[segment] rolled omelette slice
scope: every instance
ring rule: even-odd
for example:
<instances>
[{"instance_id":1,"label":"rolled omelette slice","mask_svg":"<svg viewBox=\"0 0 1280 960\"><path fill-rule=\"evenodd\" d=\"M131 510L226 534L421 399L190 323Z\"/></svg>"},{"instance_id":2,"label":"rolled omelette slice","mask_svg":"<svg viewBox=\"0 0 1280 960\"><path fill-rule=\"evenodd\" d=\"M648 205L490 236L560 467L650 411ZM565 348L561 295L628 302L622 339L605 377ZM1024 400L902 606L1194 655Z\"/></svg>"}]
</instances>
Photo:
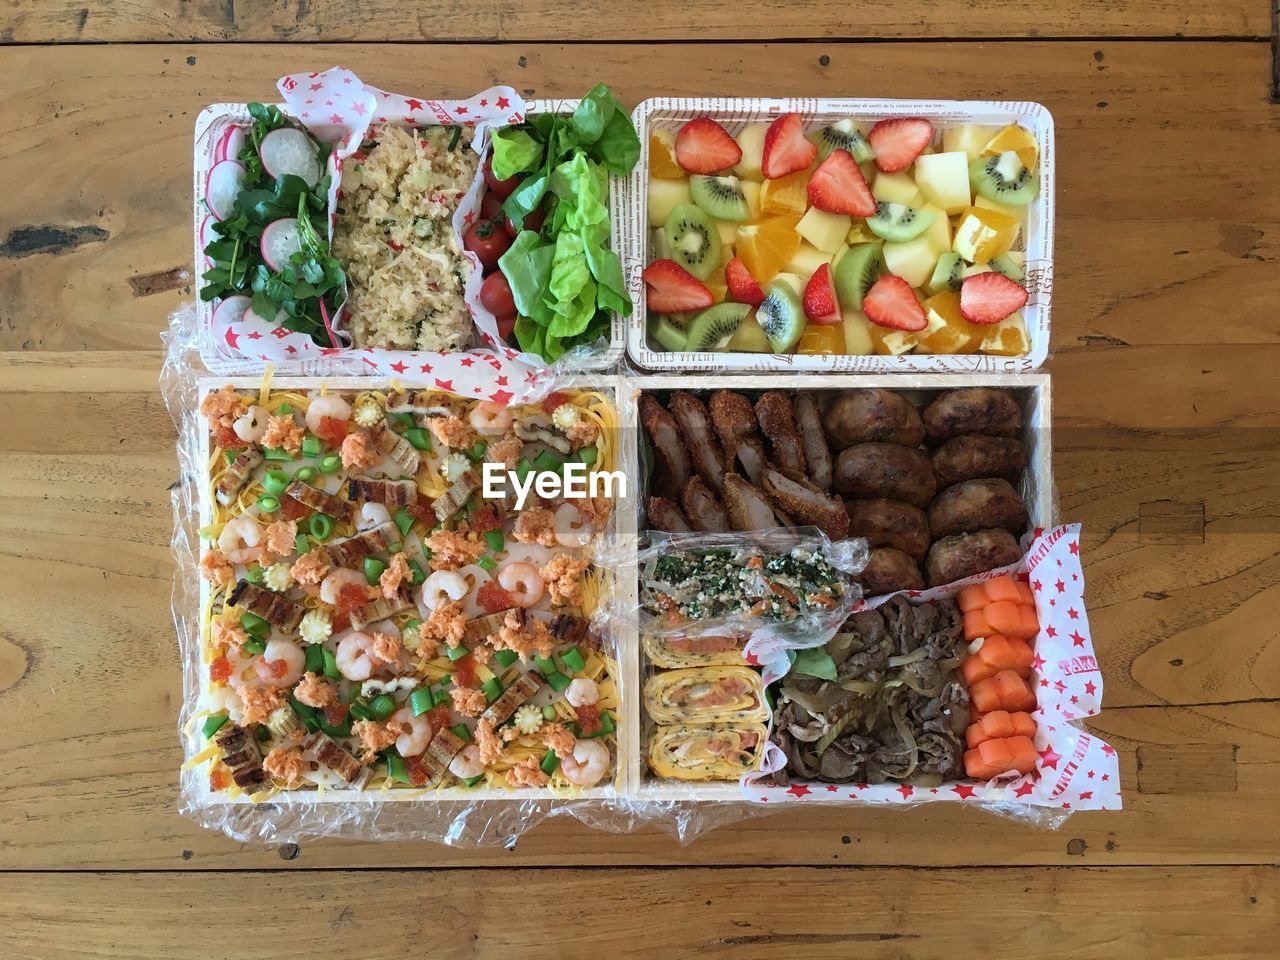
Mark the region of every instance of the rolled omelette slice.
<instances>
[{"instance_id":1,"label":"rolled omelette slice","mask_svg":"<svg viewBox=\"0 0 1280 960\"><path fill-rule=\"evenodd\" d=\"M743 661L742 651L748 636L732 636L723 632L703 636L687 635L658 636L647 634L643 637L643 644L646 655L655 666L663 668L678 668L717 665L741 665Z\"/></svg>"},{"instance_id":2,"label":"rolled omelette slice","mask_svg":"<svg viewBox=\"0 0 1280 960\"><path fill-rule=\"evenodd\" d=\"M644 703L650 717L658 724L750 723L767 721L769 715L760 674L745 666L730 666L726 665L679 669L656 673L644 686Z\"/></svg>"},{"instance_id":3,"label":"rolled omelette slice","mask_svg":"<svg viewBox=\"0 0 1280 960\"><path fill-rule=\"evenodd\" d=\"M765 724L697 725L658 726L649 744L648 763L657 776L671 779L697 781L714 780L735 780L758 767L767 735Z\"/></svg>"}]
</instances>

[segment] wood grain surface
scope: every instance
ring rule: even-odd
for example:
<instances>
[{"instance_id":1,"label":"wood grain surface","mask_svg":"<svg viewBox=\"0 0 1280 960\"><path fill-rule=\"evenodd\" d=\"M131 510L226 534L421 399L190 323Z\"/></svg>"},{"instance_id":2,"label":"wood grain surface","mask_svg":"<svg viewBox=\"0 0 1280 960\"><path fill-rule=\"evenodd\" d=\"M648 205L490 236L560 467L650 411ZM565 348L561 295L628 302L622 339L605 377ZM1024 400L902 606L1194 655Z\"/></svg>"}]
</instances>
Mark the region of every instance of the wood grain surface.
<instances>
[{"instance_id":1,"label":"wood grain surface","mask_svg":"<svg viewBox=\"0 0 1280 960\"><path fill-rule=\"evenodd\" d=\"M607 4L597 23L565 4L445 3L405 16L402 4L41 3L0 3L0 184L0 444L0 921L16 957L259 956L301 943L381 957L417 941L444 956L536 956L923 957L971 955L993 932L984 910L1003 904L1002 953L1015 957L1251 957L1272 953L1277 934L1280 762L1280 373L1280 193L1275 191L1280 107L1268 101L1272 64L1266 3L898 4L842 8L863 22L828 24L829 5L748 2L713 12L670 4ZM534 96L572 95L603 78L628 102L673 93L1037 98L1055 114L1059 163L1053 345L1055 473L1061 517L1083 522L1091 624L1107 684L1103 713L1091 724L1120 751L1125 811L1075 815L1057 832L947 804L907 811L823 808L755 816L713 830L688 847L652 827L633 834L597 832L565 817L538 825L509 850L331 841L245 845L202 830L176 813L180 679L169 608L175 435L157 386L165 317L190 297L190 152L193 118L207 102L270 97L279 73L338 62L385 88L450 96L503 80ZM251 903L261 935L232 938L222 903ZM849 38L1019 37L1001 42L846 42ZM403 40L330 45L269 41ZM704 38L808 42L704 43ZM423 38L498 42L423 44Z\"/></svg>"}]
</instances>

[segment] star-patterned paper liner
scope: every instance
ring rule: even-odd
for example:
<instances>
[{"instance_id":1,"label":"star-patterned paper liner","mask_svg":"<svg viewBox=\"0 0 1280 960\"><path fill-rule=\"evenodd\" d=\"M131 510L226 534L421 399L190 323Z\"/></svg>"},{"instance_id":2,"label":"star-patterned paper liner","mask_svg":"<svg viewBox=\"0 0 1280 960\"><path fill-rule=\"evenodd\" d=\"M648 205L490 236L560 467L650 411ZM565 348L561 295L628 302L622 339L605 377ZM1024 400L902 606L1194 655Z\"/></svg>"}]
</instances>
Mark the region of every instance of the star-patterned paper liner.
<instances>
[{"instance_id":1,"label":"star-patterned paper liner","mask_svg":"<svg viewBox=\"0 0 1280 960\"><path fill-rule=\"evenodd\" d=\"M575 372L577 362L591 357L571 354L550 368L540 357L508 348L498 335L496 319L480 302L481 268L474 254L464 251L474 266L465 285L464 299L483 346L471 350L445 353L318 345L306 334L290 332L261 319L230 310L209 313L209 344L225 373L250 373L264 363L273 363L281 373L382 376L471 397L482 397L497 403L531 402L546 393L558 372ZM317 138L334 146L327 165L331 176L329 232L332 236L343 161L357 152L371 123L475 124L474 149L487 151L489 129L524 121L526 103L512 87L494 86L464 100L441 100L395 95L363 83L354 73L340 66L326 71L290 74L277 81L287 113L302 122ZM453 218L453 228L460 236L477 215L482 178L479 173L459 202ZM209 164L235 153L236 126L229 126L207 145ZM330 327L340 342L347 342L340 310L333 310Z\"/></svg>"},{"instance_id":2,"label":"star-patterned paper liner","mask_svg":"<svg viewBox=\"0 0 1280 960\"><path fill-rule=\"evenodd\" d=\"M1080 524L1068 524L1032 534L1027 552L1017 563L941 587L904 593L913 601L923 602L956 594L961 587L1008 573L1031 585L1042 630L1035 639L1031 680L1037 693L1035 746L1040 757L1030 775L984 783L973 781L949 782L932 788L903 784L837 784L795 780L785 787L766 782L767 775L785 765L784 753L770 742L761 770L742 779L742 795L751 802L773 804L812 802L902 804L932 801L970 802L998 807L1035 807L1067 812L1074 810L1113 810L1122 807L1116 750L1083 728L1081 721L1100 712L1104 685L1090 634L1084 598L1084 579L1080 556ZM786 660L765 664L765 682L771 683L785 673ZM892 594L859 603L857 610L874 609L889 600Z\"/></svg>"}]
</instances>

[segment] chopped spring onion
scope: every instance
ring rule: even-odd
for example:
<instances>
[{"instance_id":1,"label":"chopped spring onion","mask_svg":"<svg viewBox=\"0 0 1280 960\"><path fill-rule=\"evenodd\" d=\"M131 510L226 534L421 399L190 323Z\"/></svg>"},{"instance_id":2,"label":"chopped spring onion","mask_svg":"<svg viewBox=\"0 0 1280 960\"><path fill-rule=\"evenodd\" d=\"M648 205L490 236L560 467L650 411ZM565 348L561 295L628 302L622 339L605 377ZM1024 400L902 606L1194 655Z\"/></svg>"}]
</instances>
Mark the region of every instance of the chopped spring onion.
<instances>
[{"instance_id":1,"label":"chopped spring onion","mask_svg":"<svg viewBox=\"0 0 1280 960\"><path fill-rule=\"evenodd\" d=\"M591 445L581 448L578 452L578 457L581 462L588 466L594 465L598 457L598 451L596 445Z\"/></svg>"},{"instance_id":2,"label":"chopped spring onion","mask_svg":"<svg viewBox=\"0 0 1280 960\"><path fill-rule=\"evenodd\" d=\"M229 449L224 451L224 455L227 462L229 464L233 463L237 456L238 451Z\"/></svg>"},{"instance_id":3,"label":"chopped spring onion","mask_svg":"<svg viewBox=\"0 0 1280 960\"><path fill-rule=\"evenodd\" d=\"M203 527L198 530L198 534L201 539L206 541L214 539L214 535L212 525Z\"/></svg>"},{"instance_id":4,"label":"chopped spring onion","mask_svg":"<svg viewBox=\"0 0 1280 960\"><path fill-rule=\"evenodd\" d=\"M259 726L256 732L257 739L261 742L267 742L271 737L271 732L266 726Z\"/></svg>"},{"instance_id":5,"label":"chopped spring onion","mask_svg":"<svg viewBox=\"0 0 1280 960\"><path fill-rule=\"evenodd\" d=\"M342 466L342 461L340 455L332 453L323 457L318 466L320 473L325 474L333 474L339 472Z\"/></svg>"},{"instance_id":6,"label":"chopped spring onion","mask_svg":"<svg viewBox=\"0 0 1280 960\"><path fill-rule=\"evenodd\" d=\"M283 470L274 469L266 472L262 481L262 485L267 492L274 495L278 495L284 492L288 486L291 479L289 474Z\"/></svg>"},{"instance_id":7,"label":"chopped spring onion","mask_svg":"<svg viewBox=\"0 0 1280 960\"><path fill-rule=\"evenodd\" d=\"M327 678L338 679L341 674L336 663L336 654L332 650L322 647L323 671Z\"/></svg>"},{"instance_id":8,"label":"chopped spring onion","mask_svg":"<svg viewBox=\"0 0 1280 960\"><path fill-rule=\"evenodd\" d=\"M250 612L246 612L241 615L240 624L246 631L252 635L265 634L270 632L270 624L266 620L259 616Z\"/></svg>"},{"instance_id":9,"label":"chopped spring onion","mask_svg":"<svg viewBox=\"0 0 1280 960\"><path fill-rule=\"evenodd\" d=\"M402 508L395 513L394 522L402 537L408 536L414 522L414 517L406 509Z\"/></svg>"},{"instance_id":10,"label":"chopped spring onion","mask_svg":"<svg viewBox=\"0 0 1280 960\"><path fill-rule=\"evenodd\" d=\"M481 688L486 696L487 702L492 703L500 697L503 691L503 687L501 681L496 677L491 677L482 684Z\"/></svg>"},{"instance_id":11,"label":"chopped spring onion","mask_svg":"<svg viewBox=\"0 0 1280 960\"><path fill-rule=\"evenodd\" d=\"M558 671L553 671L544 675L545 682L557 693L565 689L571 682L570 678Z\"/></svg>"},{"instance_id":12,"label":"chopped spring onion","mask_svg":"<svg viewBox=\"0 0 1280 960\"><path fill-rule=\"evenodd\" d=\"M466 787L471 787L483 779L484 775L482 774L469 778L462 778L461 781Z\"/></svg>"},{"instance_id":13,"label":"chopped spring onion","mask_svg":"<svg viewBox=\"0 0 1280 960\"><path fill-rule=\"evenodd\" d=\"M583 734L577 722L569 724L569 727L576 737L583 739L591 739L603 736L614 732L615 726L611 715L607 713L601 713L600 718L600 726L595 732L588 734Z\"/></svg>"},{"instance_id":14,"label":"chopped spring onion","mask_svg":"<svg viewBox=\"0 0 1280 960\"><path fill-rule=\"evenodd\" d=\"M377 585L382 574L386 568L386 563L375 557L365 557L363 563L364 574L369 585Z\"/></svg>"},{"instance_id":15,"label":"chopped spring onion","mask_svg":"<svg viewBox=\"0 0 1280 960\"><path fill-rule=\"evenodd\" d=\"M495 652L493 656L494 661L503 669L510 667L518 658L518 654L515 651L503 649Z\"/></svg>"},{"instance_id":16,"label":"chopped spring onion","mask_svg":"<svg viewBox=\"0 0 1280 960\"><path fill-rule=\"evenodd\" d=\"M561 661L571 672L575 674L585 669L585 660L580 650L576 647L572 647L567 651L561 654Z\"/></svg>"},{"instance_id":17,"label":"chopped spring onion","mask_svg":"<svg viewBox=\"0 0 1280 960\"><path fill-rule=\"evenodd\" d=\"M554 750L549 749L544 756L540 764L542 771L549 775L555 772L559 764L559 760Z\"/></svg>"},{"instance_id":18,"label":"chopped spring onion","mask_svg":"<svg viewBox=\"0 0 1280 960\"><path fill-rule=\"evenodd\" d=\"M455 149L460 139L462 130L460 125L453 126L450 134L450 138L447 149L451 151Z\"/></svg>"},{"instance_id":19,"label":"chopped spring onion","mask_svg":"<svg viewBox=\"0 0 1280 960\"><path fill-rule=\"evenodd\" d=\"M265 494L260 496L257 502L260 510L266 513L274 513L280 509L280 502L278 498L270 495Z\"/></svg>"},{"instance_id":20,"label":"chopped spring onion","mask_svg":"<svg viewBox=\"0 0 1280 960\"><path fill-rule=\"evenodd\" d=\"M497 565L496 561L489 557L481 557L477 559L477 565L486 570L492 570L496 569Z\"/></svg>"},{"instance_id":21,"label":"chopped spring onion","mask_svg":"<svg viewBox=\"0 0 1280 960\"><path fill-rule=\"evenodd\" d=\"M546 675L557 671L557 666L553 659L539 656L535 656L534 661L535 665L541 674Z\"/></svg>"},{"instance_id":22,"label":"chopped spring onion","mask_svg":"<svg viewBox=\"0 0 1280 960\"><path fill-rule=\"evenodd\" d=\"M315 477L316 473L313 467L304 467L296 471L295 478L303 482L309 482Z\"/></svg>"},{"instance_id":23,"label":"chopped spring onion","mask_svg":"<svg viewBox=\"0 0 1280 960\"><path fill-rule=\"evenodd\" d=\"M394 781L406 784L410 784L407 768L404 759L397 753L393 751L388 751L385 755L387 763L387 774L390 779Z\"/></svg>"},{"instance_id":24,"label":"chopped spring onion","mask_svg":"<svg viewBox=\"0 0 1280 960\"><path fill-rule=\"evenodd\" d=\"M495 552L499 552L503 550L505 545L505 541L503 533L500 529L486 531L483 536L486 542L490 548Z\"/></svg>"},{"instance_id":25,"label":"chopped spring onion","mask_svg":"<svg viewBox=\"0 0 1280 960\"><path fill-rule=\"evenodd\" d=\"M320 455L322 448L320 439L313 434L307 434L302 441L301 450L302 455L307 458L315 458Z\"/></svg>"},{"instance_id":26,"label":"chopped spring onion","mask_svg":"<svg viewBox=\"0 0 1280 960\"><path fill-rule=\"evenodd\" d=\"M560 472L563 468L564 462L562 458L553 453L549 450L544 449L538 453L532 464L533 468L541 472Z\"/></svg>"},{"instance_id":27,"label":"chopped spring onion","mask_svg":"<svg viewBox=\"0 0 1280 960\"><path fill-rule=\"evenodd\" d=\"M422 451L433 451L433 446L428 432L424 429L419 427L414 427L405 431L404 436L415 449Z\"/></svg>"},{"instance_id":28,"label":"chopped spring onion","mask_svg":"<svg viewBox=\"0 0 1280 960\"><path fill-rule=\"evenodd\" d=\"M283 403L278 409L278 415L283 416L290 415L294 412L292 406L287 403Z\"/></svg>"},{"instance_id":29,"label":"chopped spring onion","mask_svg":"<svg viewBox=\"0 0 1280 960\"><path fill-rule=\"evenodd\" d=\"M368 709L375 719L380 720L384 720L391 716L397 709L395 701L390 695L384 693L376 696L368 702Z\"/></svg>"},{"instance_id":30,"label":"chopped spring onion","mask_svg":"<svg viewBox=\"0 0 1280 960\"><path fill-rule=\"evenodd\" d=\"M311 645L306 648L304 668L306 672L313 673L322 673L324 666L324 660L323 656L324 648L319 645Z\"/></svg>"},{"instance_id":31,"label":"chopped spring onion","mask_svg":"<svg viewBox=\"0 0 1280 960\"><path fill-rule=\"evenodd\" d=\"M203 735L206 739L211 737L230 719L226 713L209 716L205 721L202 728Z\"/></svg>"},{"instance_id":32,"label":"chopped spring onion","mask_svg":"<svg viewBox=\"0 0 1280 960\"><path fill-rule=\"evenodd\" d=\"M409 560L408 565L412 573L411 584L417 586L425 581L426 575L421 566L417 560Z\"/></svg>"},{"instance_id":33,"label":"chopped spring onion","mask_svg":"<svg viewBox=\"0 0 1280 960\"><path fill-rule=\"evenodd\" d=\"M417 425L412 414L404 412L391 414L392 420L401 426L408 428L412 428Z\"/></svg>"},{"instance_id":34,"label":"chopped spring onion","mask_svg":"<svg viewBox=\"0 0 1280 960\"><path fill-rule=\"evenodd\" d=\"M310 706L302 703L290 694L288 703L310 732L315 732L320 726L320 721L323 714Z\"/></svg>"},{"instance_id":35,"label":"chopped spring onion","mask_svg":"<svg viewBox=\"0 0 1280 960\"><path fill-rule=\"evenodd\" d=\"M307 553L310 549L310 543L309 539L305 533L298 533L295 538L295 551L300 555Z\"/></svg>"},{"instance_id":36,"label":"chopped spring onion","mask_svg":"<svg viewBox=\"0 0 1280 960\"><path fill-rule=\"evenodd\" d=\"M265 573L263 569L260 565L254 564L246 569L245 578L248 582L259 585L263 582Z\"/></svg>"},{"instance_id":37,"label":"chopped spring onion","mask_svg":"<svg viewBox=\"0 0 1280 960\"><path fill-rule=\"evenodd\" d=\"M264 459L268 461L283 462L293 461L294 457L288 451L280 448L264 448Z\"/></svg>"},{"instance_id":38,"label":"chopped spring onion","mask_svg":"<svg viewBox=\"0 0 1280 960\"><path fill-rule=\"evenodd\" d=\"M335 726L328 723L323 712L319 710L315 716L315 722L322 732L333 737L350 737L352 734L351 727L351 723L349 719L343 721L341 725Z\"/></svg>"},{"instance_id":39,"label":"chopped spring onion","mask_svg":"<svg viewBox=\"0 0 1280 960\"><path fill-rule=\"evenodd\" d=\"M350 716L358 720L367 720L372 719L372 714L367 705L359 701L353 701L350 705Z\"/></svg>"},{"instance_id":40,"label":"chopped spring onion","mask_svg":"<svg viewBox=\"0 0 1280 960\"><path fill-rule=\"evenodd\" d=\"M446 650L448 657L452 662L460 659L465 656L470 652L468 648L460 644L456 646L446 645Z\"/></svg>"},{"instance_id":41,"label":"chopped spring onion","mask_svg":"<svg viewBox=\"0 0 1280 960\"><path fill-rule=\"evenodd\" d=\"M312 538L319 542L323 542L332 534L334 525L334 519L323 513L317 513L312 516L309 521L308 526Z\"/></svg>"},{"instance_id":42,"label":"chopped spring onion","mask_svg":"<svg viewBox=\"0 0 1280 960\"><path fill-rule=\"evenodd\" d=\"M521 458L516 471L518 482L523 486L528 475L533 469L533 465L527 458Z\"/></svg>"},{"instance_id":43,"label":"chopped spring onion","mask_svg":"<svg viewBox=\"0 0 1280 960\"><path fill-rule=\"evenodd\" d=\"M464 724L460 723L450 728L452 733L460 739L469 743L472 738L470 729Z\"/></svg>"},{"instance_id":44,"label":"chopped spring onion","mask_svg":"<svg viewBox=\"0 0 1280 960\"><path fill-rule=\"evenodd\" d=\"M405 545L400 541L396 541L388 545L387 549L388 553L393 555L401 552Z\"/></svg>"},{"instance_id":45,"label":"chopped spring onion","mask_svg":"<svg viewBox=\"0 0 1280 960\"><path fill-rule=\"evenodd\" d=\"M477 440L471 447L464 451L465 456L475 462L479 462L483 460L486 453L488 444L485 441Z\"/></svg>"},{"instance_id":46,"label":"chopped spring onion","mask_svg":"<svg viewBox=\"0 0 1280 960\"><path fill-rule=\"evenodd\" d=\"M556 715L555 709L551 705L547 705L542 708L542 715L544 719L549 721L555 719Z\"/></svg>"},{"instance_id":47,"label":"chopped spring onion","mask_svg":"<svg viewBox=\"0 0 1280 960\"><path fill-rule=\"evenodd\" d=\"M435 699L431 687L420 687L412 692L409 698L409 705L413 716L420 716L430 710L435 705Z\"/></svg>"}]
</instances>

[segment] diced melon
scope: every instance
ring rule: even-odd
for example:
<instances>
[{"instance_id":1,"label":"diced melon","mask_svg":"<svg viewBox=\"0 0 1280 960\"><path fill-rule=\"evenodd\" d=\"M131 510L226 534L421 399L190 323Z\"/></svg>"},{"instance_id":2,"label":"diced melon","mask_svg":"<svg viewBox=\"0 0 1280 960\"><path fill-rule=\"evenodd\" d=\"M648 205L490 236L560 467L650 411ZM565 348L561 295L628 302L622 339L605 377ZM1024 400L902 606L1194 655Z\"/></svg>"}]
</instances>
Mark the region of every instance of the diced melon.
<instances>
[{"instance_id":1,"label":"diced melon","mask_svg":"<svg viewBox=\"0 0 1280 960\"><path fill-rule=\"evenodd\" d=\"M1010 259L1017 267L1025 267L1026 255L1023 251L1010 250L1003 255Z\"/></svg>"},{"instance_id":2,"label":"diced melon","mask_svg":"<svg viewBox=\"0 0 1280 960\"><path fill-rule=\"evenodd\" d=\"M935 219L920 237L928 239L932 248L939 254L951 250L952 236L950 221L940 209L930 204L926 204L921 210L935 213Z\"/></svg>"},{"instance_id":3,"label":"diced melon","mask_svg":"<svg viewBox=\"0 0 1280 960\"><path fill-rule=\"evenodd\" d=\"M874 349L870 331L870 324L866 317L861 312L854 310L849 310L844 313L843 323L845 346L845 353L851 355L869 355L873 353Z\"/></svg>"},{"instance_id":4,"label":"diced melon","mask_svg":"<svg viewBox=\"0 0 1280 960\"><path fill-rule=\"evenodd\" d=\"M692 203L688 180L666 180L650 178L648 184L647 205L648 224L652 227L659 227L663 225L676 205L680 203Z\"/></svg>"},{"instance_id":5,"label":"diced melon","mask_svg":"<svg viewBox=\"0 0 1280 960\"><path fill-rule=\"evenodd\" d=\"M993 271L987 262L982 264L966 266L962 272L962 277L965 278L979 274Z\"/></svg>"},{"instance_id":6,"label":"diced melon","mask_svg":"<svg viewBox=\"0 0 1280 960\"><path fill-rule=\"evenodd\" d=\"M979 347L980 352L993 355L1006 356L1020 356L1030 352L1031 347L1027 330L1021 313L1016 313L997 324L991 326Z\"/></svg>"},{"instance_id":7,"label":"diced melon","mask_svg":"<svg viewBox=\"0 0 1280 960\"><path fill-rule=\"evenodd\" d=\"M851 219L849 215L831 213L812 206L800 220L795 229L797 233L819 250L833 254L843 245L850 230Z\"/></svg>"},{"instance_id":8,"label":"diced melon","mask_svg":"<svg viewBox=\"0 0 1280 960\"><path fill-rule=\"evenodd\" d=\"M865 219L858 218L852 220L851 226L845 241L851 246L858 243L875 242L879 242L880 237L873 233L867 225Z\"/></svg>"},{"instance_id":9,"label":"diced melon","mask_svg":"<svg viewBox=\"0 0 1280 960\"><path fill-rule=\"evenodd\" d=\"M885 242L883 249L884 256L889 272L905 280L913 287L922 287L931 276L937 262L938 252L933 245L929 236L925 234L906 242Z\"/></svg>"},{"instance_id":10,"label":"diced melon","mask_svg":"<svg viewBox=\"0 0 1280 960\"><path fill-rule=\"evenodd\" d=\"M722 248L731 247L736 241L738 224L733 222L725 221L715 221L720 237Z\"/></svg>"},{"instance_id":11,"label":"diced melon","mask_svg":"<svg viewBox=\"0 0 1280 960\"><path fill-rule=\"evenodd\" d=\"M803 295L804 284L799 276L790 272L780 272L774 277L774 281L782 281L787 283L799 297Z\"/></svg>"},{"instance_id":12,"label":"diced melon","mask_svg":"<svg viewBox=\"0 0 1280 960\"><path fill-rule=\"evenodd\" d=\"M653 231L653 236L652 245L653 255L652 259L672 259L672 250L664 227L659 227Z\"/></svg>"},{"instance_id":13,"label":"diced melon","mask_svg":"<svg viewBox=\"0 0 1280 960\"><path fill-rule=\"evenodd\" d=\"M733 334L725 348L728 352L772 353L772 348L764 332L757 321L753 310L739 325Z\"/></svg>"},{"instance_id":14,"label":"diced melon","mask_svg":"<svg viewBox=\"0 0 1280 960\"><path fill-rule=\"evenodd\" d=\"M736 140L742 152L742 158L733 170L738 177L750 180L759 181L763 179L761 168L764 140L769 124L750 124L737 135Z\"/></svg>"},{"instance_id":15,"label":"diced melon","mask_svg":"<svg viewBox=\"0 0 1280 960\"><path fill-rule=\"evenodd\" d=\"M1008 206L991 200L980 194L976 194L973 204L974 208L993 210L1021 222L1025 212L1025 207L1018 207Z\"/></svg>"},{"instance_id":16,"label":"diced melon","mask_svg":"<svg viewBox=\"0 0 1280 960\"><path fill-rule=\"evenodd\" d=\"M969 162L979 156L983 148L998 131L998 127L973 124L966 124L944 129L942 140L944 150L964 152Z\"/></svg>"},{"instance_id":17,"label":"diced melon","mask_svg":"<svg viewBox=\"0 0 1280 960\"><path fill-rule=\"evenodd\" d=\"M877 201L893 202L918 208L923 204L923 198L915 182L904 173L880 173L876 176L872 189L873 195Z\"/></svg>"},{"instance_id":18,"label":"diced melon","mask_svg":"<svg viewBox=\"0 0 1280 960\"><path fill-rule=\"evenodd\" d=\"M971 205L971 194L967 155L960 150L919 156L915 164L915 182L926 200L950 214Z\"/></svg>"},{"instance_id":19,"label":"diced melon","mask_svg":"<svg viewBox=\"0 0 1280 960\"><path fill-rule=\"evenodd\" d=\"M807 242L802 242L796 253L790 260L784 268L786 272L795 274L806 281L822 264L831 264L834 254L819 249Z\"/></svg>"},{"instance_id":20,"label":"diced melon","mask_svg":"<svg viewBox=\"0 0 1280 960\"><path fill-rule=\"evenodd\" d=\"M761 183L754 181L740 179L739 186L743 193L748 206L748 219L752 220L761 216Z\"/></svg>"}]
</instances>

